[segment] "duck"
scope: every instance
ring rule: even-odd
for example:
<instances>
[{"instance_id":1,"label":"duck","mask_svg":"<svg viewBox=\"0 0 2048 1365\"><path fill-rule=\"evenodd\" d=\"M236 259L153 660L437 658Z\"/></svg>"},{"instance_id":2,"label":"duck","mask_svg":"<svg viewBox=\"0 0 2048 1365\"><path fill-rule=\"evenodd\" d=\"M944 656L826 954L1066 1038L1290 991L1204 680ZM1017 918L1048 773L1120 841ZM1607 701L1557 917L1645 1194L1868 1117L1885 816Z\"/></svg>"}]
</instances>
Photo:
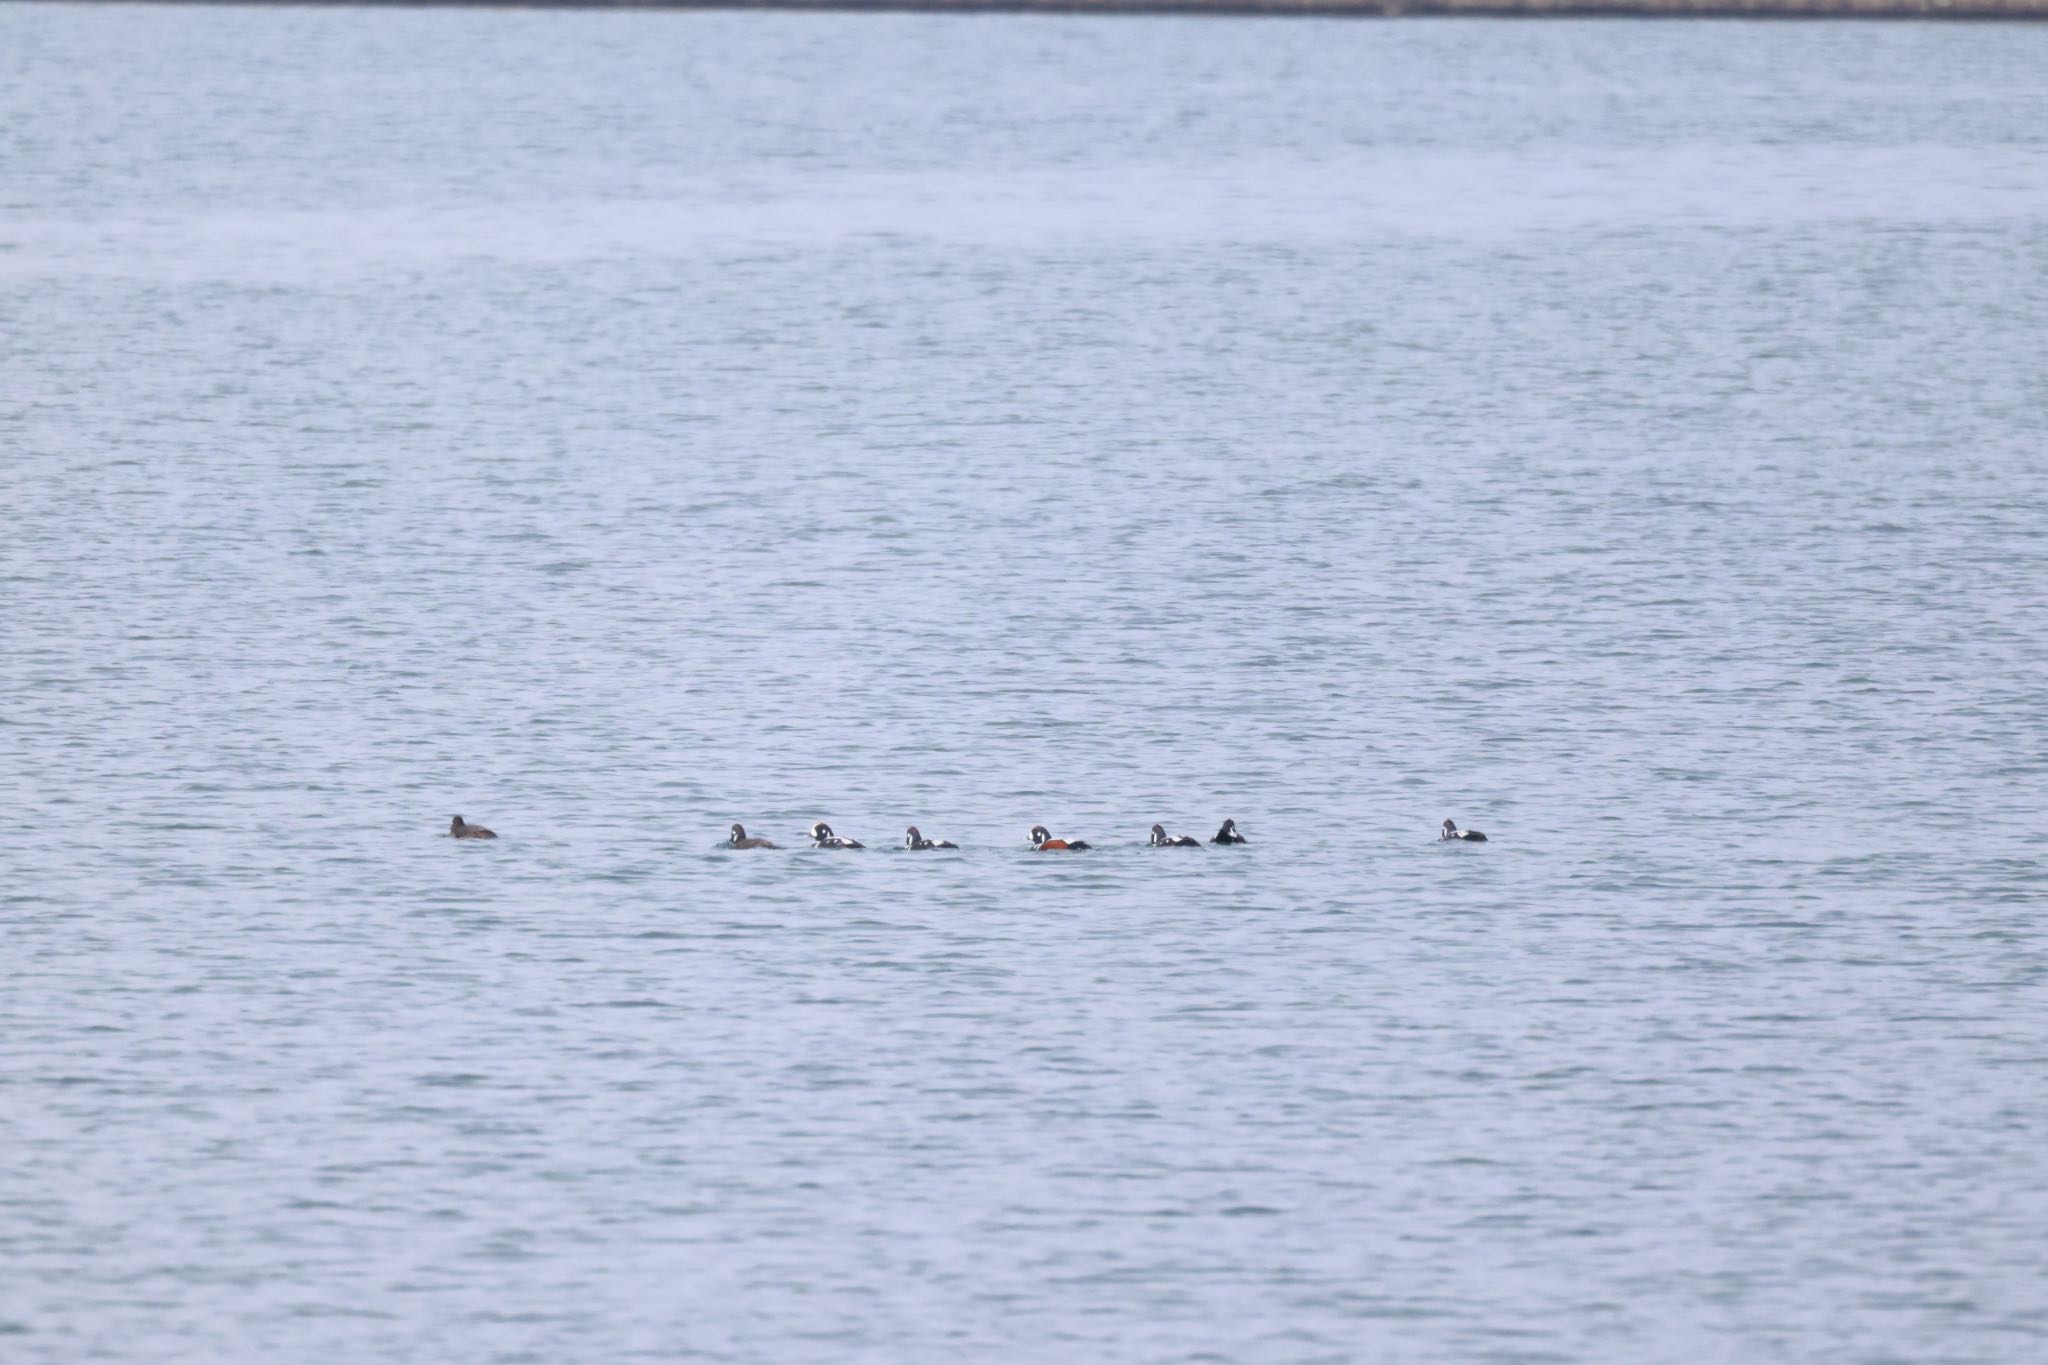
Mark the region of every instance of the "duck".
<instances>
[{"instance_id":1,"label":"duck","mask_svg":"<svg viewBox=\"0 0 2048 1365\"><path fill-rule=\"evenodd\" d=\"M847 849L860 849L866 847L857 840L835 834L827 823L820 821L811 826L810 833L815 848Z\"/></svg>"},{"instance_id":2,"label":"duck","mask_svg":"<svg viewBox=\"0 0 2048 1365\"><path fill-rule=\"evenodd\" d=\"M1439 841L1458 840L1474 842L1487 842L1487 837L1484 833L1474 830L1460 830L1452 819L1444 819Z\"/></svg>"},{"instance_id":3,"label":"duck","mask_svg":"<svg viewBox=\"0 0 2048 1365\"><path fill-rule=\"evenodd\" d=\"M1219 845L1245 844L1249 841L1236 829L1234 819L1226 819L1210 842Z\"/></svg>"},{"instance_id":4,"label":"duck","mask_svg":"<svg viewBox=\"0 0 2048 1365\"><path fill-rule=\"evenodd\" d=\"M468 824L461 815L453 815L449 831L450 837L461 839L494 839L498 837L492 830L481 826Z\"/></svg>"},{"instance_id":5,"label":"duck","mask_svg":"<svg viewBox=\"0 0 2048 1365\"><path fill-rule=\"evenodd\" d=\"M1091 847L1083 841L1071 841L1052 838L1048 830L1043 825L1034 825L1030 832L1030 839L1036 851L1068 850L1073 851L1087 850Z\"/></svg>"},{"instance_id":6,"label":"duck","mask_svg":"<svg viewBox=\"0 0 2048 1365\"><path fill-rule=\"evenodd\" d=\"M734 823L731 827L729 846L734 849L749 849L758 848L779 849L778 845L765 838L748 836L740 823Z\"/></svg>"},{"instance_id":7,"label":"duck","mask_svg":"<svg viewBox=\"0 0 2048 1365\"><path fill-rule=\"evenodd\" d=\"M934 841L923 838L915 825L907 828L904 847L911 850L956 849L958 845L950 841L940 840Z\"/></svg>"},{"instance_id":8,"label":"duck","mask_svg":"<svg viewBox=\"0 0 2048 1365\"><path fill-rule=\"evenodd\" d=\"M1200 841L1189 835L1168 836L1161 824L1156 823L1151 827L1149 845L1156 847L1200 847Z\"/></svg>"}]
</instances>

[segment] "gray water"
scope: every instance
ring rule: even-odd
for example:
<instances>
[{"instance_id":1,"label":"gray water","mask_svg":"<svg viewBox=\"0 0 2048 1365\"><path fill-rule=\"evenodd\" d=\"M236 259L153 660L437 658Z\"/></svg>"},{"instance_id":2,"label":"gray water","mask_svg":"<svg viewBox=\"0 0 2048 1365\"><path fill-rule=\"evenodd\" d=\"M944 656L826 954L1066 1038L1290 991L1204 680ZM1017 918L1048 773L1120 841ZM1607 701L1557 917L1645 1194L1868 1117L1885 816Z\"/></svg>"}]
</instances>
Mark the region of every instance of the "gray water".
<instances>
[{"instance_id":1,"label":"gray water","mask_svg":"<svg viewBox=\"0 0 2048 1365\"><path fill-rule=\"evenodd\" d=\"M1870 24L1305 22L5 7L0 22L0 1347L6 1361L2035 1362L2048 1356L2048 605L2048 28ZM863 853L720 851L731 821L792 846L816 818L874 845ZM1150 823L1205 836L1233 815L1248 847L1149 850ZM1097 851L1032 855L1033 822ZM456 811L501 833L493 844L442 838ZM1489 832L1486 846L1435 843L1446 816ZM891 849L911 822L960 853Z\"/></svg>"}]
</instances>

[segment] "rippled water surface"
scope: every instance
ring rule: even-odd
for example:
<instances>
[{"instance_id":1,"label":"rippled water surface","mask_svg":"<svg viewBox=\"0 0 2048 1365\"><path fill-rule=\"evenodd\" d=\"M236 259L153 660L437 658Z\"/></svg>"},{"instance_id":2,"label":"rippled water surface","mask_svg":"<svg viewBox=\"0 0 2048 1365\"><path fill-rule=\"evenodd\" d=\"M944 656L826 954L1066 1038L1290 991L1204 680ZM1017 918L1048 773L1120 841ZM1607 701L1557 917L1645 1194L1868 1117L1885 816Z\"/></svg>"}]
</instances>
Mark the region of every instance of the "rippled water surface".
<instances>
[{"instance_id":1,"label":"rippled water surface","mask_svg":"<svg viewBox=\"0 0 2048 1365\"><path fill-rule=\"evenodd\" d=\"M0 1346L7 1361L1544 1362L2035 1362L2048 1357L2048 656L2048 27L1687 23L1367 23L5 6L0 22ZM792 846L818 818L874 845L863 853L721 851L731 821ZM1150 823L1205 836L1233 815L1247 847L1149 850ZM1033 822L1097 850L1032 855ZM1434 843L1445 816L1490 832L1486 846ZM959 853L891 848L913 821ZM458 810L500 840L442 838Z\"/></svg>"}]
</instances>

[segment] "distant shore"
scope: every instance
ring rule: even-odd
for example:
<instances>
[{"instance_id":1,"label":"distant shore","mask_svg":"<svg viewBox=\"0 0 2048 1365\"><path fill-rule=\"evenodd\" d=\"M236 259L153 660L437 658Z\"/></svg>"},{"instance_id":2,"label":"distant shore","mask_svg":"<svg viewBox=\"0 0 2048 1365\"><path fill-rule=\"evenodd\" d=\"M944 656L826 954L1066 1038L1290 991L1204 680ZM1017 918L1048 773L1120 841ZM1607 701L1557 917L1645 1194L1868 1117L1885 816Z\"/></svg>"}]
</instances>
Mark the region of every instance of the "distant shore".
<instances>
[{"instance_id":1,"label":"distant shore","mask_svg":"<svg viewBox=\"0 0 2048 1365\"><path fill-rule=\"evenodd\" d=\"M672 9L869 11L880 12L1211 15L1219 16L1440 17L1836 18L1857 19L2048 20L2048 0L199 0L203 3L346 4L429 7L450 6L586 9Z\"/></svg>"}]
</instances>

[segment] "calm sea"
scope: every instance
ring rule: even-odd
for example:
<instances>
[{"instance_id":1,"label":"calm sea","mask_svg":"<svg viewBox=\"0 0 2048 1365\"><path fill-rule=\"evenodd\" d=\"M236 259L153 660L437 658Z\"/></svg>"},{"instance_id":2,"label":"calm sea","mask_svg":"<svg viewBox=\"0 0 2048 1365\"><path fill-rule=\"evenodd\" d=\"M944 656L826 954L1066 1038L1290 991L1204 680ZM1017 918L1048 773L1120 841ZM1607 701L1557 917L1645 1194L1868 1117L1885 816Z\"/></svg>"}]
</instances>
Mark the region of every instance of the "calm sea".
<instances>
[{"instance_id":1,"label":"calm sea","mask_svg":"<svg viewBox=\"0 0 2048 1365\"><path fill-rule=\"evenodd\" d=\"M11 1362L1378 1362L1424 1365L2040 1362L2048 1331L2048 28L1911 24L1233 21L5 6L0 25L0 1354ZM721 851L732 821L789 846L818 818L873 845L863 853ZM1150 850L1150 824L1206 837L1228 815L1247 847ZM1069 858L1027 852L1032 823L1098 847ZM455 812L498 830L495 844L443 838ZM1486 846L1435 843L1447 816L1490 833ZM911 822L959 853L894 849Z\"/></svg>"}]
</instances>

